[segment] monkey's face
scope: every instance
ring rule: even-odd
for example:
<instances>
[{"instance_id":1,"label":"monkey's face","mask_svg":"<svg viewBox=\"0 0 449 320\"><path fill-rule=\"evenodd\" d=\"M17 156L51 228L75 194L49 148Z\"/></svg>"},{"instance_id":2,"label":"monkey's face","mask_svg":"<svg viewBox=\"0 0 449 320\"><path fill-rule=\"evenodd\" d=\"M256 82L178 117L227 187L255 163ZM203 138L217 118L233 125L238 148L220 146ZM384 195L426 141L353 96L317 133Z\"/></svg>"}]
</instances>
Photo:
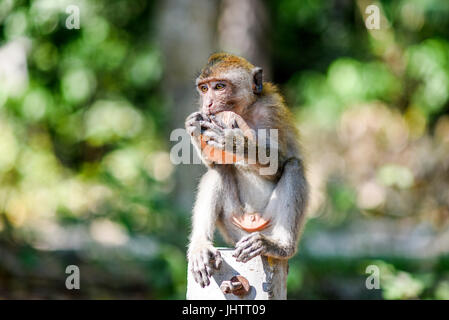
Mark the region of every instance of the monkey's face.
<instances>
[{"instance_id":1,"label":"monkey's face","mask_svg":"<svg viewBox=\"0 0 449 320\"><path fill-rule=\"evenodd\" d=\"M209 115L218 113L225 110L229 110L229 101L232 94L232 88L231 84L227 81L223 79L219 79L215 80L201 82L198 86L198 90L200 94L201 99L201 108L202 112Z\"/></svg>"},{"instance_id":2,"label":"monkey's face","mask_svg":"<svg viewBox=\"0 0 449 320\"><path fill-rule=\"evenodd\" d=\"M253 91L252 78L250 74L245 70L235 70L235 71L222 74L221 77L216 77L203 79L197 82L197 89L200 95L201 111L208 115L215 114L224 111L233 111L240 114L245 107L255 101L255 95Z\"/></svg>"}]
</instances>

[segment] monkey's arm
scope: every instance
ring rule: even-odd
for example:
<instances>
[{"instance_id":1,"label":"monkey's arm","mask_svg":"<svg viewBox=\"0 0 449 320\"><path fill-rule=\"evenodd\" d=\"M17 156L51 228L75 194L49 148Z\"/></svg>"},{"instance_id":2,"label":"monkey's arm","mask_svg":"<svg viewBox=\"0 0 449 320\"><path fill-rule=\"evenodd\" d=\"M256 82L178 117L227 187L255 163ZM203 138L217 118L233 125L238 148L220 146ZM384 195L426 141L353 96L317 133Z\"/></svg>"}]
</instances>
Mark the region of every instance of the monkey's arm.
<instances>
[{"instance_id":1,"label":"monkey's arm","mask_svg":"<svg viewBox=\"0 0 449 320\"><path fill-rule=\"evenodd\" d=\"M272 233L268 236L258 232L255 232L241 239L236 245L236 249L234 255L238 261L245 262L261 254L279 259L288 259L295 254L300 231L303 223L308 194L308 187L304 175L303 165L299 159L295 158L291 158L286 161L284 166L282 175L271 195L269 202L266 207L265 212L273 217Z\"/></svg>"},{"instance_id":2,"label":"monkey's arm","mask_svg":"<svg viewBox=\"0 0 449 320\"><path fill-rule=\"evenodd\" d=\"M222 188L221 178L219 172L215 170L209 170L202 178L200 183L196 201L193 210L192 229L188 251L188 259L190 263L190 271L193 275L195 280L202 287L209 285L209 279L214 268L218 269L222 263L222 259L218 250L213 247L213 236L217 218L222 206L221 202Z\"/></svg>"}]
</instances>

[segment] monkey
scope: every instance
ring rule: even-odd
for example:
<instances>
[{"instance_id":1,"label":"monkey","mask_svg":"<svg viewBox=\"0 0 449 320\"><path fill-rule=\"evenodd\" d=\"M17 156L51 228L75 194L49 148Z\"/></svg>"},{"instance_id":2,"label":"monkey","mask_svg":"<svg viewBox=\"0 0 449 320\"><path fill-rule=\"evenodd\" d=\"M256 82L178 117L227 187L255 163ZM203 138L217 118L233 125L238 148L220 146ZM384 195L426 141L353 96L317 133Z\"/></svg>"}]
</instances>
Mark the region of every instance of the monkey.
<instances>
[{"instance_id":1,"label":"monkey","mask_svg":"<svg viewBox=\"0 0 449 320\"><path fill-rule=\"evenodd\" d=\"M199 94L199 110L188 116L185 122L186 129L191 137L191 142L208 170L202 177L199 184L193 209L192 228L187 253L191 273L198 284L202 287L208 286L212 275L221 265L223 261L218 250L213 245L214 230L217 227L226 242L235 248L233 254L237 261L246 262L260 255L285 262L295 254L304 222L305 212L308 200L309 188L305 175L303 156L300 149L298 131L294 124L293 117L277 87L271 82L263 81L263 69L255 66L242 57L226 53L216 53L211 55L196 80L196 88ZM269 174L260 174L262 165L257 157L243 163L227 164L216 164L201 153L201 137L207 137L207 143L220 150L225 150L225 142L230 140L244 150L245 157L250 159L248 151L251 143L256 143L256 148L267 147L270 153L276 153L278 164L276 172ZM219 112L233 112L242 118L256 134L257 138L256 142L249 142L240 128L225 129L213 120ZM263 228L252 230L246 229L243 222L247 214L264 222ZM277 141L259 139L259 129L277 129Z\"/></svg>"}]
</instances>

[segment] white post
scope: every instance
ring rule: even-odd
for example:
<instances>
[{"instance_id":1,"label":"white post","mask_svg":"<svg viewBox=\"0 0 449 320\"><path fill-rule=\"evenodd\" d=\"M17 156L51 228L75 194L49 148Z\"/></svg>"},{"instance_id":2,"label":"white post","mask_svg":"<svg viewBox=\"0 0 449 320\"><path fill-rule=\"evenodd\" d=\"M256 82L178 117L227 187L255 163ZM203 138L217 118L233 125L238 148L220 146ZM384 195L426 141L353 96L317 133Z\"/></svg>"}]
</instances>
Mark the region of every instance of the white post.
<instances>
[{"instance_id":1,"label":"white post","mask_svg":"<svg viewBox=\"0 0 449 320\"><path fill-rule=\"evenodd\" d=\"M282 300L287 298L287 288L286 284L288 268L288 260L277 260L261 256L256 257L245 263L236 261L232 255L233 249L225 248L218 248L224 261L219 271L217 269L212 276L210 285L202 289L195 281L192 274L188 271L187 300L278 300ZM242 289L235 291L237 293L223 293L223 288L233 280L232 284L236 284L237 278L232 278L239 275L244 277L250 285L245 288L246 283L238 286ZM247 293L244 289L248 289Z\"/></svg>"}]
</instances>

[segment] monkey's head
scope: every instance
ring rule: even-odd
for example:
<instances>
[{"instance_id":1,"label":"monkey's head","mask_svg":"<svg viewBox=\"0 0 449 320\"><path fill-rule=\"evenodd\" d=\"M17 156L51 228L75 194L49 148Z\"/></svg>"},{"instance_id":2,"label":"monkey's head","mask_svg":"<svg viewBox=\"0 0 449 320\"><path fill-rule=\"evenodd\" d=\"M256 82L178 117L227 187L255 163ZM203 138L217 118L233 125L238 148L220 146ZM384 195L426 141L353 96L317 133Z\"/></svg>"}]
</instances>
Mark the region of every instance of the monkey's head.
<instances>
[{"instance_id":1,"label":"monkey's head","mask_svg":"<svg viewBox=\"0 0 449 320\"><path fill-rule=\"evenodd\" d=\"M202 70L200 75L196 80L197 89L200 94L201 111L207 115L216 114L223 111L233 111L240 115L247 106L253 103L261 93L263 88L263 76L262 69L253 65L243 58L231 54L223 53L218 53L210 56L207 64Z\"/></svg>"}]
</instances>

